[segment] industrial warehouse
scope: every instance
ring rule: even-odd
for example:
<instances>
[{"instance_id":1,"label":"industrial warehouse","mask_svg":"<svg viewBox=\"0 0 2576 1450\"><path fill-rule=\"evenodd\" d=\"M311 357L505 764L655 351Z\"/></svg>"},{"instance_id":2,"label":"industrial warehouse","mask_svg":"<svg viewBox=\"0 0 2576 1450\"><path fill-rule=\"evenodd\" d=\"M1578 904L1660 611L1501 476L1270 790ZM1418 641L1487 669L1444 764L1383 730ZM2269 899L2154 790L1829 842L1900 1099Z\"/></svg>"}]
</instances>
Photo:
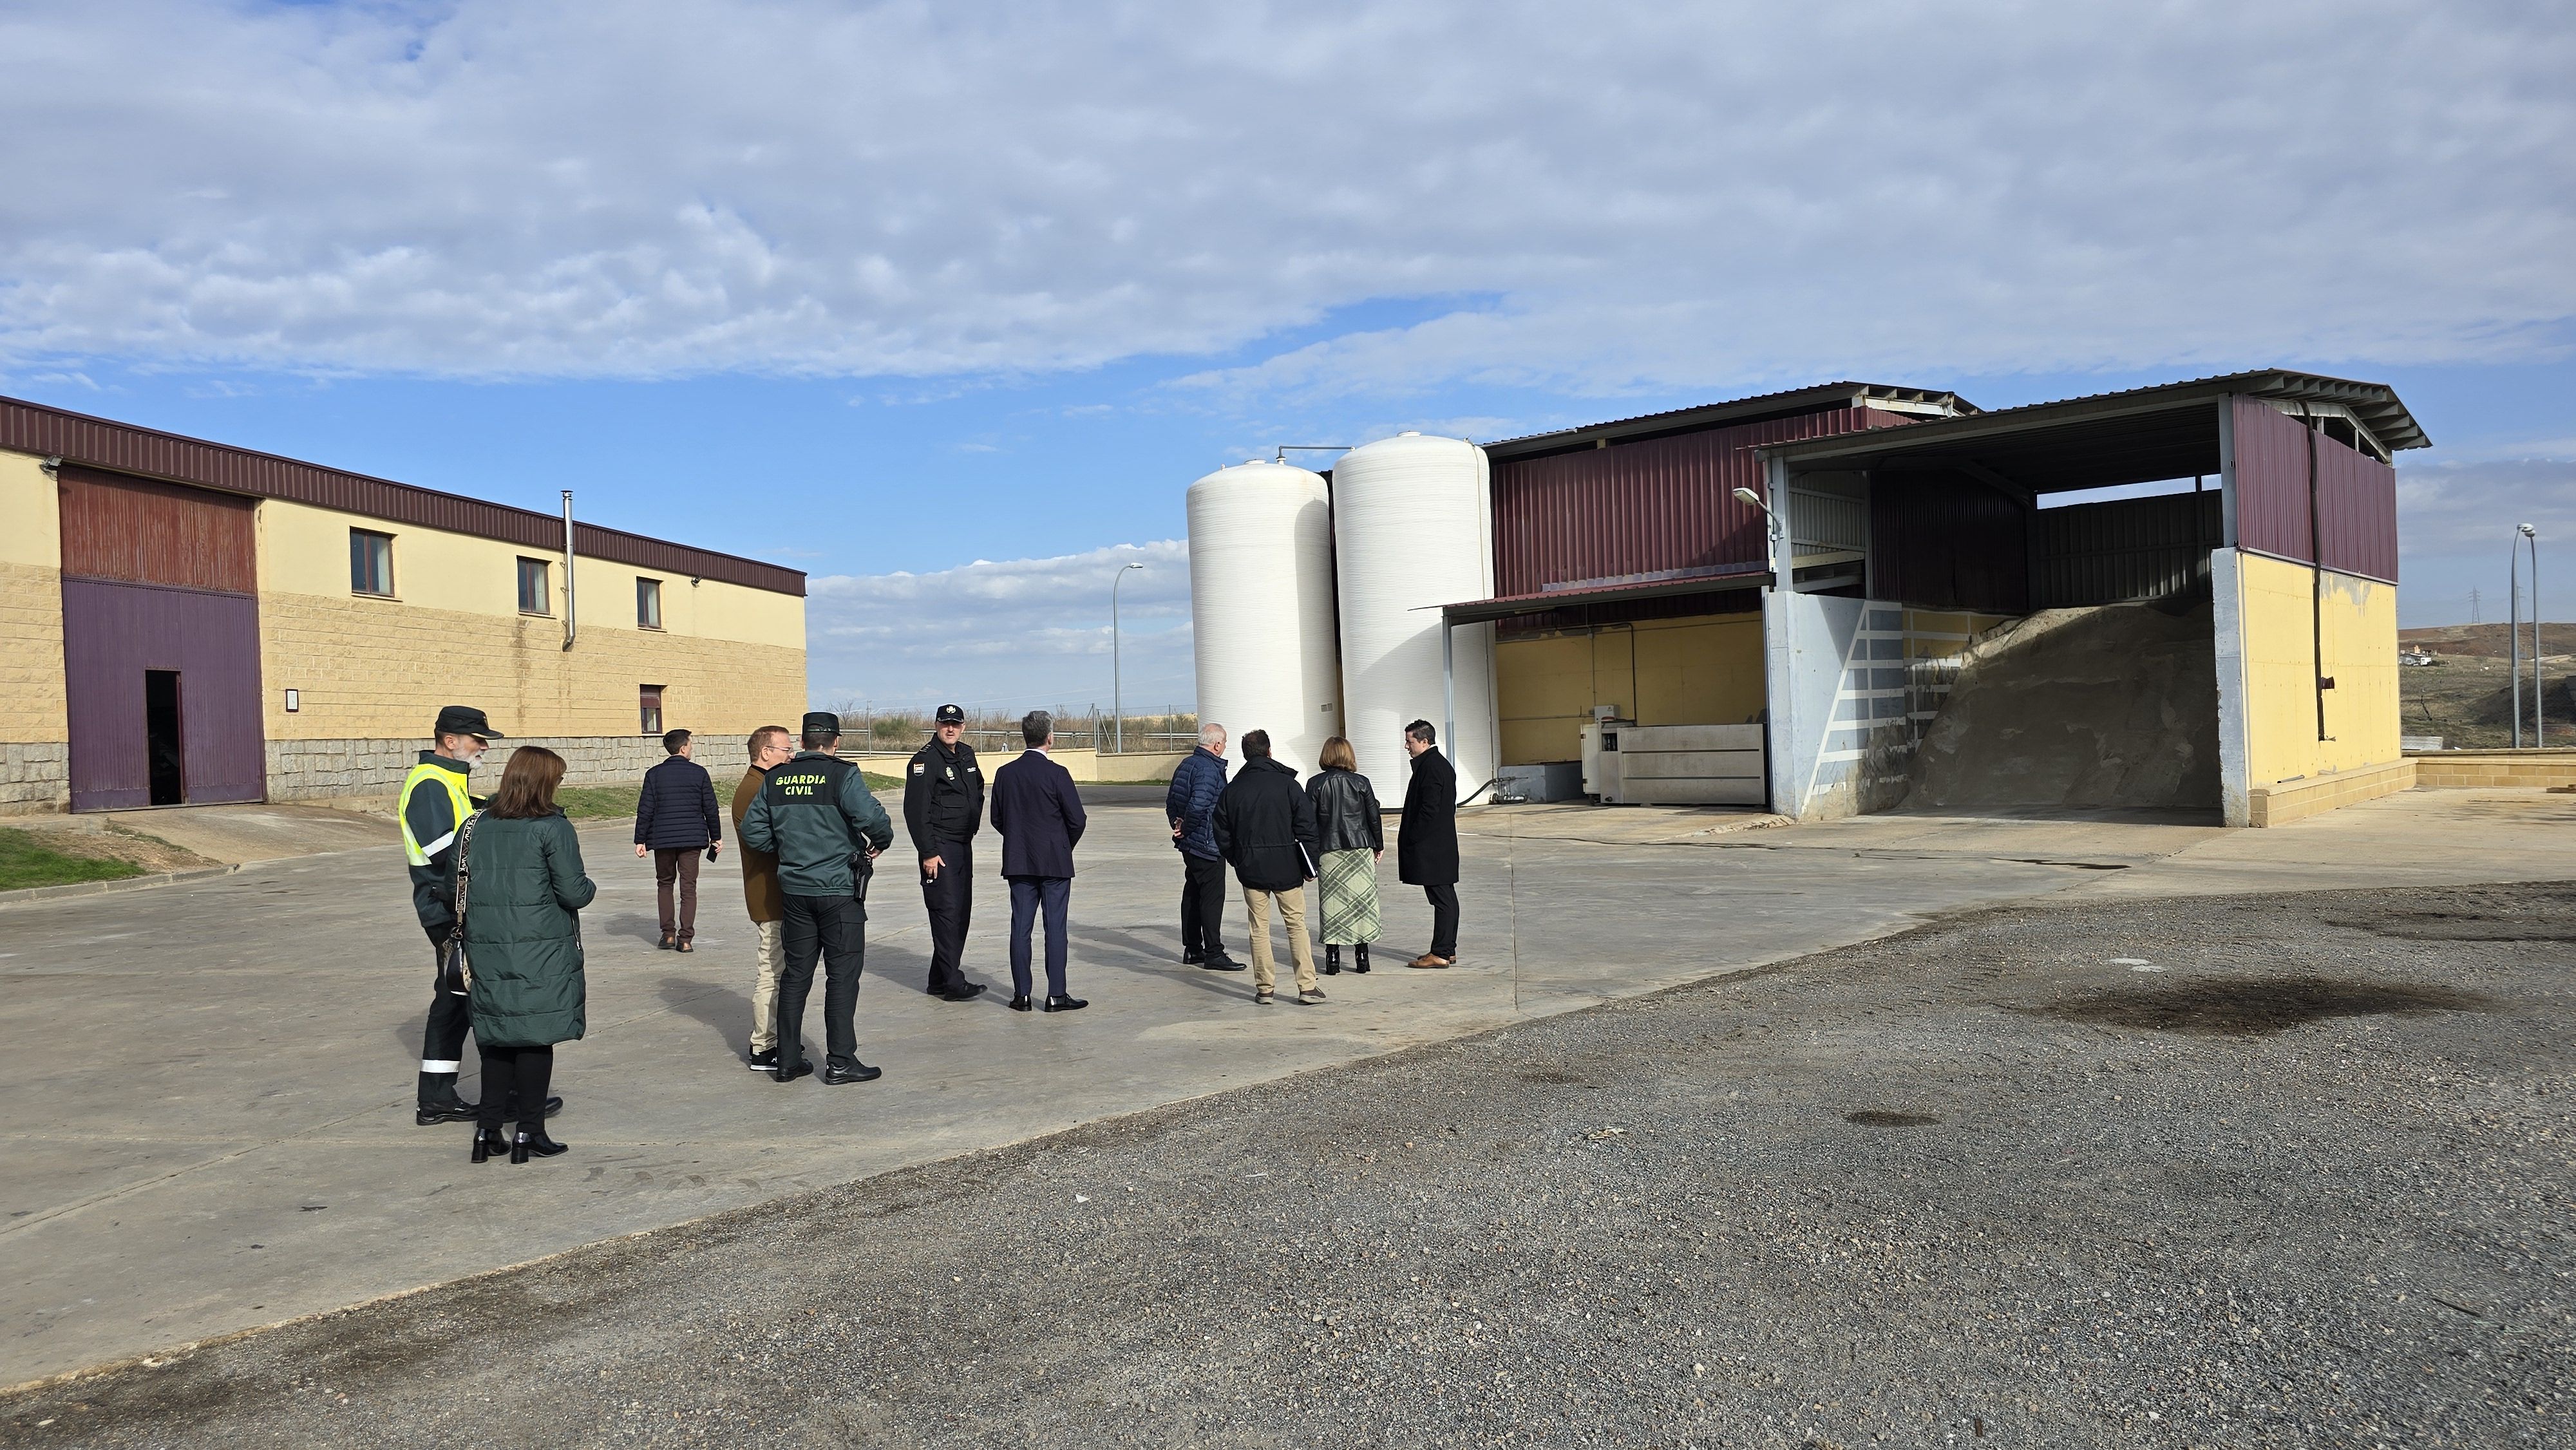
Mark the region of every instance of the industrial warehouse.
<instances>
[{"instance_id":1,"label":"industrial warehouse","mask_svg":"<svg viewBox=\"0 0 2576 1450\"><path fill-rule=\"evenodd\" d=\"M2390 387L2269 369L1985 413L1949 391L1843 382L1487 444L1408 433L1345 451L1325 474L1273 460L1220 469L1188 492L1201 717L1271 731L1282 759L1309 770L1325 737L1348 734L1368 775L1400 779L1402 725L1418 717L1441 725L1464 791L1499 799L1745 806L1807 821L1915 806L1991 809L2136 809L2213 812L2232 825L2271 825L2406 788L2414 778L2398 744L2394 453L2429 441Z\"/></svg>"},{"instance_id":2,"label":"industrial warehouse","mask_svg":"<svg viewBox=\"0 0 2576 1450\"><path fill-rule=\"evenodd\" d=\"M3 398L0 402L0 678L0 813L390 796L422 746L441 704L477 703L508 737L494 751L539 743L565 756L573 783L629 779L663 755L658 736L679 725L709 734L705 758L739 760L750 728L796 717L805 701L805 576L791 569L574 522L569 491L561 518Z\"/></svg>"}]
</instances>

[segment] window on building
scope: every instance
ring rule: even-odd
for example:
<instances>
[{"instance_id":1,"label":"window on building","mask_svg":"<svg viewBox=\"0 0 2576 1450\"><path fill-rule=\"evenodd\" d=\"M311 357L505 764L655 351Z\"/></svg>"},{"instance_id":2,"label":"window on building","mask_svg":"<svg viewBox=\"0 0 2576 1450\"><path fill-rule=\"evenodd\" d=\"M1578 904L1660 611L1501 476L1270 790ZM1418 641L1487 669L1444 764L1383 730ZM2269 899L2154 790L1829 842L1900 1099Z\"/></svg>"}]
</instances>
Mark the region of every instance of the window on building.
<instances>
[{"instance_id":1,"label":"window on building","mask_svg":"<svg viewBox=\"0 0 2576 1450\"><path fill-rule=\"evenodd\" d=\"M639 701L640 733L647 736L658 736L664 733L662 696L664 686L647 684L639 687Z\"/></svg>"},{"instance_id":2,"label":"window on building","mask_svg":"<svg viewBox=\"0 0 2576 1450\"><path fill-rule=\"evenodd\" d=\"M548 560L520 556L517 561L518 608L522 613L543 615L551 613L550 565Z\"/></svg>"},{"instance_id":3,"label":"window on building","mask_svg":"<svg viewBox=\"0 0 2576 1450\"><path fill-rule=\"evenodd\" d=\"M352 528L350 535L351 585L354 593L389 597L394 594L391 565L391 535Z\"/></svg>"},{"instance_id":4,"label":"window on building","mask_svg":"<svg viewBox=\"0 0 2576 1450\"><path fill-rule=\"evenodd\" d=\"M640 629L662 629L661 580L640 577L637 581L637 619Z\"/></svg>"}]
</instances>

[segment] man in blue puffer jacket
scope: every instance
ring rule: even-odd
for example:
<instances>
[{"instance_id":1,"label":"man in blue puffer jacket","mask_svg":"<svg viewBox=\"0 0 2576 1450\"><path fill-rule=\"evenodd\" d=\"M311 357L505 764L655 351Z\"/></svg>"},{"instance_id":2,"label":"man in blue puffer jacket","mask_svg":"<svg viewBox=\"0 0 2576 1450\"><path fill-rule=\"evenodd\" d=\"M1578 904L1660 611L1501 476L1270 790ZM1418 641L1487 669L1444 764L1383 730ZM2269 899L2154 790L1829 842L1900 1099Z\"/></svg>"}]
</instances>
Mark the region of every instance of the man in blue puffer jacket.
<instances>
[{"instance_id":1,"label":"man in blue puffer jacket","mask_svg":"<svg viewBox=\"0 0 2576 1450\"><path fill-rule=\"evenodd\" d=\"M1226 730L1212 722L1201 726L1198 747L1175 770L1167 793L1166 813L1186 870L1181 905L1182 961L1216 971L1242 971L1245 966L1227 956L1221 940L1221 920L1226 892L1226 868L1213 833L1213 811L1227 783Z\"/></svg>"}]
</instances>

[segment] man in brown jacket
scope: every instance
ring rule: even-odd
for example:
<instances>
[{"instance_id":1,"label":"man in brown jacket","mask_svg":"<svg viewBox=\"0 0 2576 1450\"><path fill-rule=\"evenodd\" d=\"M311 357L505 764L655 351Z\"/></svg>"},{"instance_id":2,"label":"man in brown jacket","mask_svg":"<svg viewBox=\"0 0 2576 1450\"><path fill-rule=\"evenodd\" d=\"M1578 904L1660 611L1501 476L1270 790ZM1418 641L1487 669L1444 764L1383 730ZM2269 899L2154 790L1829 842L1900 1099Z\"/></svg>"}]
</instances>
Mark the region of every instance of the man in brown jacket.
<instances>
[{"instance_id":1,"label":"man in brown jacket","mask_svg":"<svg viewBox=\"0 0 2576 1450\"><path fill-rule=\"evenodd\" d=\"M740 847L748 911L757 931L757 966L752 1001L754 1015L747 1066L754 1071L774 1071L778 1057L775 1023L784 911L776 854ZM748 742L750 765L733 794L730 812L740 842L743 819L762 789L769 770L794 757L794 739L786 727L773 725L758 728Z\"/></svg>"}]
</instances>

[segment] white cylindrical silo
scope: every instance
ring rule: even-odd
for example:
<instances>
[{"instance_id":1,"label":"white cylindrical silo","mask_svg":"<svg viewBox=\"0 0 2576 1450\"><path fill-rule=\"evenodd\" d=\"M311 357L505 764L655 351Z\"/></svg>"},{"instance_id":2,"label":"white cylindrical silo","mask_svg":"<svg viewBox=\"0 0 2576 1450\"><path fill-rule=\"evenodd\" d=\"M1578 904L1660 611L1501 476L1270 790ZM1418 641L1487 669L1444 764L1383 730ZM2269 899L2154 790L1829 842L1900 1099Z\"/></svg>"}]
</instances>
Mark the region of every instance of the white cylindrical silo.
<instances>
[{"instance_id":1,"label":"white cylindrical silo","mask_svg":"<svg viewBox=\"0 0 2576 1450\"><path fill-rule=\"evenodd\" d=\"M1439 745L1456 768L1461 799L1491 781L1498 765L1491 624L1460 626L1451 638L1450 677L1444 686L1441 605L1492 597L1494 579L1489 459L1468 441L1408 433L1355 448L1336 463L1332 480L1345 712L1360 767L1390 806L1402 798L1408 775L1403 728L1416 718L1443 725Z\"/></svg>"},{"instance_id":2,"label":"white cylindrical silo","mask_svg":"<svg viewBox=\"0 0 2576 1450\"><path fill-rule=\"evenodd\" d=\"M1238 742L1253 728L1269 733L1274 758L1305 776L1316 770L1323 741L1341 732L1339 662L1335 638L1331 507L1323 478L1305 468L1256 461L1222 469L1198 480L1186 493L1199 719L1227 728L1229 758L1242 760Z\"/></svg>"}]
</instances>

